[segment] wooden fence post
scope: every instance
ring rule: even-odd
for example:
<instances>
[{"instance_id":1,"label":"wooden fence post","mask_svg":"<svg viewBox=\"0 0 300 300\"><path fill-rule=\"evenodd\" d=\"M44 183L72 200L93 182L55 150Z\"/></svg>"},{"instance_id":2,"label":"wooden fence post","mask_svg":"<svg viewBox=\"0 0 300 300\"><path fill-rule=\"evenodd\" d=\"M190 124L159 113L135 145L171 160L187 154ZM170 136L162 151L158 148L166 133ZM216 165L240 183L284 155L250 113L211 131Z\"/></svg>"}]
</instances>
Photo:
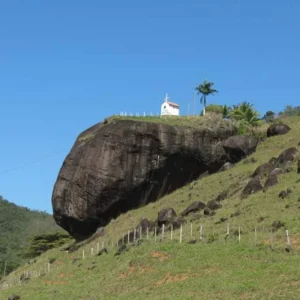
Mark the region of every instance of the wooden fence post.
<instances>
[{"instance_id":1,"label":"wooden fence post","mask_svg":"<svg viewBox=\"0 0 300 300\"><path fill-rule=\"evenodd\" d=\"M164 239L165 227L164 223L162 226L162 241Z\"/></svg>"},{"instance_id":2,"label":"wooden fence post","mask_svg":"<svg viewBox=\"0 0 300 300\"><path fill-rule=\"evenodd\" d=\"M255 233L254 242L255 247L257 244L257 227L255 227L254 235Z\"/></svg>"},{"instance_id":3,"label":"wooden fence post","mask_svg":"<svg viewBox=\"0 0 300 300\"><path fill-rule=\"evenodd\" d=\"M142 238L142 226L140 226L140 236L139 237L141 241Z\"/></svg>"},{"instance_id":4,"label":"wooden fence post","mask_svg":"<svg viewBox=\"0 0 300 300\"><path fill-rule=\"evenodd\" d=\"M155 226L155 241L156 243L157 235L157 230Z\"/></svg>"},{"instance_id":5,"label":"wooden fence post","mask_svg":"<svg viewBox=\"0 0 300 300\"><path fill-rule=\"evenodd\" d=\"M290 239L289 232L290 231L286 230L286 234L287 244L286 251L289 251L287 252L291 251L291 244Z\"/></svg>"},{"instance_id":6,"label":"wooden fence post","mask_svg":"<svg viewBox=\"0 0 300 300\"><path fill-rule=\"evenodd\" d=\"M82 258L85 259L85 251L83 250L82 254Z\"/></svg>"},{"instance_id":7,"label":"wooden fence post","mask_svg":"<svg viewBox=\"0 0 300 300\"><path fill-rule=\"evenodd\" d=\"M180 231L180 245L182 242L182 240L183 228L181 224Z\"/></svg>"},{"instance_id":8,"label":"wooden fence post","mask_svg":"<svg viewBox=\"0 0 300 300\"><path fill-rule=\"evenodd\" d=\"M240 244L241 238L241 229L239 225L238 232L238 240Z\"/></svg>"},{"instance_id":9,"label":"wooden fence post","mask_svg":"<svg viewBox=\"0 0 300 300\"><path fill-rule=\"evenodd\" d=\"M97 244L97 254L99 254L100 250L100 246L98 242Z\"/></svg>"},{"instance_id":10,"label":"wooden fence post","mask_svg":"<svg viewBox=\"0 0 300 300\"><path fill-rule=\"evenodd\" d=\"M191 222L191 238L193 238L193 224Z\"/></svg>"},{"instance_id":11,"label":"wooden fence post","mask_svg":"<svg viewBox=\"0 0 300 300\"><path fill-rule=\"evenodd\" d=\"M274 249L273 238L273 229L271 229L270 238L270 247L272 251Z\"/></svg>"},{"instance_id":12,"label":"wooden fence post","mask_svg":"<svg viewBox=\"0 0 300 300\"><path fill-rule=\"evenodd\" d=\"M202 224L200 224L200 228L199 233L200 241L204 240L203 239L203 228Z\"/></svg>"},{"instance_id":13,"label":"wooden fence post","mask_svg":"<svg viewBox=\"0 0 300 300\"><path fill-rule=\"evenodd\" d=\"M171 242L173 239L173 223L171 226Z\"/></svg>"}]
</instances>

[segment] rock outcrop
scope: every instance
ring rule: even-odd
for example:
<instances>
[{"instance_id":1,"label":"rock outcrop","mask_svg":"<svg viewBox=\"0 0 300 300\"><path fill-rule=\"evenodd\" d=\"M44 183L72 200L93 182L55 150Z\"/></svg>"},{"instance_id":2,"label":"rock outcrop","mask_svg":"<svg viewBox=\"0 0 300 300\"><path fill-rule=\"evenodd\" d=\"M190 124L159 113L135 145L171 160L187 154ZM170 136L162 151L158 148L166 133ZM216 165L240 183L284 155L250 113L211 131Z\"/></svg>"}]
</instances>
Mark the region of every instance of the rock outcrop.
<instances>
[{"instance_id":1,"label":"rock outcrop","mask_svg":"<svg viewBox=\"0 0 300 300\"><path fill-rule=\"evenodd\" d=\"M208 172L210 174L216 172L228 161L234 163L254 151L257 143L253 138L240 136L229 138L236 133L234 128L217 128L213 130L204 129L200 130L187 127L171 126L156 123L127 120L117 120L109 122L97 124L81 134L63 164L54 188L52 199L54 217L57 223L78 240L85 239L95 232L98 227L105 226L110 220L127 211L147 204L156 200Z\"/></svg>"}]
</instances>

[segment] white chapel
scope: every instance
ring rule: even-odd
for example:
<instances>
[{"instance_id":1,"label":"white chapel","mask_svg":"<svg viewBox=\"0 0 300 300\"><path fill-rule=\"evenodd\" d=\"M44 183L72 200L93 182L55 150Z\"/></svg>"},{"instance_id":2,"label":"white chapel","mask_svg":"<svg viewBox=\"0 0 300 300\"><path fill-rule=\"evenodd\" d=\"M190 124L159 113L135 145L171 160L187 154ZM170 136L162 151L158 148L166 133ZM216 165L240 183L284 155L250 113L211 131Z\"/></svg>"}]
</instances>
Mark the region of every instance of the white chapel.
<instances>
[{"instance_id":1,"label":"white chapel","mask_svg":"<svg viewBox=\"0 0 300 300\"><path fill-rule=\"evenodd\" d=\"M167 93L164 100L164 102L161 106L161 116L167 115L178 116L179 116L179 105L173 102L171 102L170 103L169 98Z\"/></svg>"}]
</instances>

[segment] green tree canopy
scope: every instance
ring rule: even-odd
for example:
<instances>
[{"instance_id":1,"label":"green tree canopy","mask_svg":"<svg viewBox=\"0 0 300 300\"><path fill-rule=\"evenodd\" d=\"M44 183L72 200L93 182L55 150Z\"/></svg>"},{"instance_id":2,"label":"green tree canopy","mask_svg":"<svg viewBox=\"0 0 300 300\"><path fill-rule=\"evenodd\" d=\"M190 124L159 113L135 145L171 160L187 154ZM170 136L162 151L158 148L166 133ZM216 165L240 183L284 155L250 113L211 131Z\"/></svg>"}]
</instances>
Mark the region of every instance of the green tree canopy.
<instances>
[{"instance_id":1,"label":"green tree canopy","mask_svg":"<svg viewBox=\"0 0 300 300\"><path fill-rule=\"evenodd\" d=\"M231 113L231 117L234 119L238 121L243 121L248 124L251 125L255 125L258 123L259 119L259 114L255 108L254 109L253 105L247 102L243 102L234 107Z\"/></svg>"},{"instance_id":2,"label":"green tree canopy","mask_svg":"<svg viewBox=\"0 0 300 300\"><path fill-rule=\"evenodd\" d=\"M217 90L212 88L214 84L213 82L210 82L206 80L204 82L195 88L199 95L201 95L200 102L202 104L203 108L203 115L205 115L206 111L206 105L207 101L206 100L207 96L212 95L219 92Z\"/></svg>"}]
</instances>

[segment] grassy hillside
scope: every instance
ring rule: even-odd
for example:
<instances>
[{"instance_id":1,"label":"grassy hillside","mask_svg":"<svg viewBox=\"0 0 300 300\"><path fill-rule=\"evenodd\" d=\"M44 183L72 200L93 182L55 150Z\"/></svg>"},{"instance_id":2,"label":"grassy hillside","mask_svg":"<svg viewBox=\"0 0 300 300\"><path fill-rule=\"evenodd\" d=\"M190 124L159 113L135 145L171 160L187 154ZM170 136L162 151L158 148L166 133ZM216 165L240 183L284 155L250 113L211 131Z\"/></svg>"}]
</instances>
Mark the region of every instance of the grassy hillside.
<instances>
[{"instance_id":1,"label":"grassy hillside","mask_svg":"<svg viewBox=\"0 0 300 300\"><path fill-rule=\"evenodd\" d=\"M279 176L279 183L265 192L256 193L241 201L240 194L256 167L272 158L277 156L288 147L297 147L299 142L300 118L296 117L283 120L293 129L288 134L268 139L259 145L256 152L252 156L236 165L233 169L198 180L147 206L127 213L112 221L104 230L105 235L81 247L78 251L69 254L58 250L52 250L38 258L36 264L22 267L5 280L8 284L14 284L25 271L39 272L46 269L49 260L56 261L48 267L52 270L30 280L25 285L15 285L2 291L3 299L12 293L18 294L24 299L139 299L143 298L160 299L299 299L300 273L298 266L300 262L300 181L294 164L292 171ZM229 192L230 196L222 202L223 207L213 216L194 215L186 218L183 243L179 244L179 231L174 232L173 241L170 241L170 232L166 233L164 242L154 242L153 236L139 246L131 247L128 252L115 257L116 247L112 248L118 239L135 227L142 218L155 220L160 209L170 207L174 208L178 214L194 201L199 200L205 202L215 198L223 191ZM203 241L193 245L187 244L191 239L190 232L191 220L193 225L194 237L198 237L199 225L203 226ZM96 249L97 243L109 245L109 254L100 256L91 256L91 248ZM287 254L285 234L287 228L291 236L292 251ZM285 225L272 233L272 223L278 219ZM291 194L283 200L277 196L282 190L292 189ZM230 227L230 237L225 241L227 222ZM239 226L241 230L241 240L239 244L237 235ZM81 259L84 249L85 259ZM256 239L254 228L257 232Z\"/></svg>"},{"instance_id":2,"label":"grassy hillside","mask_svg":"<svg viewBox=\"0 0 300 300\"><path fill-rule=\"evenodd\" d=\"M24 261L24 255L27 250L28 244L30 237L41 234L59 231L63 231L55 223L51 215L44 212L34 211L24 207L21 207L7 201L0 196L0 275L4 274L4 267L7 274L8 273Z\"/></svg>"}]
</instances>

